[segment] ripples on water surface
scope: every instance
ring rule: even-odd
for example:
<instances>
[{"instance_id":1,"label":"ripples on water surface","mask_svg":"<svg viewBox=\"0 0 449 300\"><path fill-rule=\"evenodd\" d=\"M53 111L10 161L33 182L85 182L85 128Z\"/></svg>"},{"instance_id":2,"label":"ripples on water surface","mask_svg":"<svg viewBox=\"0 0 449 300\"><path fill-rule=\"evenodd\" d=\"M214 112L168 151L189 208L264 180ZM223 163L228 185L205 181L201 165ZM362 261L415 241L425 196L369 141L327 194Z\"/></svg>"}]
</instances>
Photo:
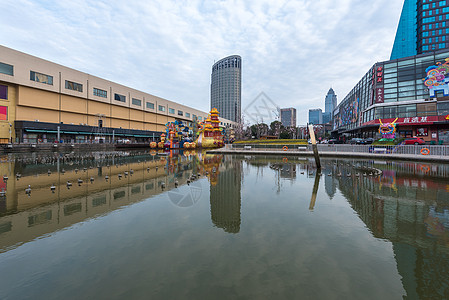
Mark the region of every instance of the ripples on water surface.
<instances>
[{"instance_id":1,"label":"ripples on water surface","mask_svg":"<svg viewBox=\"0 0 449 300\"><path fill-rule=\"evenodd\" d=\"M340 160L325 160L323 172L318 175L310 160L276 157L211 155L189 152L161 156L148 152L121 152L105 156L101 154L40 154L32 156L3 157L0 166L0 175L7 175L9 180L0 180L0 188L7 192L0 200L0 299L40 298L45 299L112 299L135 298L158 299L397 299L404 297L410 299L448 298L449 256L449 165L392 162ZM190 175L200 173L199 177L187 185ZM382 170L382 176L369 176L376 169ZM27 196L24 189L31 185L31 195ZM74 184L68 189L66 183L69 179ZM56 188L53 194L50 189L53 184Z\"/></svg>"}]
</instances>

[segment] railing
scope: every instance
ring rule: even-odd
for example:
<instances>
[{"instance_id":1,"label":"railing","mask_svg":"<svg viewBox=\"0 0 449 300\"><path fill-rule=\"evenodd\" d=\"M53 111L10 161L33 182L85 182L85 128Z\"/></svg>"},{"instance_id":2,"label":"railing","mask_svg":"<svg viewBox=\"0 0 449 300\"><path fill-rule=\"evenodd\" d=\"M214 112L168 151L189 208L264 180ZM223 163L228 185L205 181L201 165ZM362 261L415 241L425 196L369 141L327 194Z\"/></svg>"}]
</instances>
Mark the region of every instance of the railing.
<instances>
[{"instance_id":1,"label":"railing","mask_svg":"<svg viewBox=\"0 0 449 300\"><path fill-rule=\"evenodd\" d=\"M273 145L267 144L263 145L257 144L232 144L232 149L247 150L261 150L261 151L265 150L274 151L272 150L285 151L307 151L308 149L308 145L289 144L279 145Z\"/></svg>"},{"instance_id":2,"label":"railing","mask_svg":"<svg viewBox=\"0 0 449 300\"><path fill-rule=\"evenodd\" d=\"M319 144L318 147L319 152L342 152L365 153L374 153L391 154L414 155L420 155L443 156L449 156L449 145L398 145L394 146L374 145L341 145L337 144L331 145L327 145Z\"/></svg>"},{"instance_id":3,"label":"railing","mask_svg":"<svg viewBox=\"0 0 449 300\"><path fill-rule=\"evenodd\" d=\"M318 144L318 151L320 152L357 153L394 154L426 156L424 155L435 156L449 156L449 145L398 145L394 146L372 145L361 145L339 144ZM229 149L247 150L268 151L287 151L291 152L312 151L311 145L293 145L289 144L281 145L271 145L249 144L232 144Z\"/></svg>"}]
</instances>

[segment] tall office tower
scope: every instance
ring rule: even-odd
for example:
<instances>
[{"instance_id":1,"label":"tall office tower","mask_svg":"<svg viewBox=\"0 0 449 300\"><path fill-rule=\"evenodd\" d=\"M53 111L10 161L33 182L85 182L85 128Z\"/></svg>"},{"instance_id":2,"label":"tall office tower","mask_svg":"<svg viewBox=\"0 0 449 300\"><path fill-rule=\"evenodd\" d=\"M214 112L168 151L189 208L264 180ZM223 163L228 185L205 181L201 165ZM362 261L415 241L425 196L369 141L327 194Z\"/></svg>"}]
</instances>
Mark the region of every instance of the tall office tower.
<instances>
[{"instance_id":1,"label":"tall office tower","mask_svg":"<svg viewBox=\"0 0 449 300\"><path fill-rule=\"evenodd\" d=\"M294 108L283 108L285 109L281 109L281 122L283 126L288 127L296 127L296 109Z\"/></svg>"},{"instance_id":2,"label":"tall office tower","mask_svg":"<svg viewBox=\"0 0 449 300\"><path fill-rule=\"evenodd\" d=\"M323 120L322 111L321 109L309 109L309 124L323 124Z\"/></svg>"},{"instance_id":3,"label":"tall office tower","mask_svg":"<svg viewBox=\"0 0 449 300\"><path fill-rule=\"evenodd\" d=\"M325 111L323 114L323 123L326 124L332 121L332 118L333 112L337 105L337 96L332 88L330 88L325 98Z\"/></svg>"},{"instance_id":4,"label":"tall office tower","mask_svg":"<svg viewBox=\"0 0 449 300\"><path fill-rule=\"evenodd\" d=\"M216 108L219 112L221 117L240 123L241 121L241 65L242 67L241 57L237 55L233 55L222 59L215 63L212 68L211 81L211 109Z\"/></svg>"},{"instance_id":5,"label":"tall office tower","mask_svg":"<svg viewBox=\"0 0 449 300\"><path fill-rule=\"evenodd\" d=\"M433 51L448 48L449 20L449 1L445 0L405 0L403 6L391 55L390 60L406 57Z\"/></svg>"}]
</instances>

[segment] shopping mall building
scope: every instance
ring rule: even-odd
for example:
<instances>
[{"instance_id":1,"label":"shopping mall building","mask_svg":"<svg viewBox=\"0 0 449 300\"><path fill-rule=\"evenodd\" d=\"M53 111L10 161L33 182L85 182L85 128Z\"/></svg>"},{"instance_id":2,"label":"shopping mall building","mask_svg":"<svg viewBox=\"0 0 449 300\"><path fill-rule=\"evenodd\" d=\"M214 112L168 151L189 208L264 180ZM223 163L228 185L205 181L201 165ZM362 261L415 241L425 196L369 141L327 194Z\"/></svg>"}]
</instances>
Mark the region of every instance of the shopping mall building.
<instances>
[{"instance_id":1,"label":"shopping mall building","mask_svg":"<svg viewBox=\"0 0 449 300\"><path fill-rule=\"evenodd\" d=\"M140 91L32 56L0 45L0 143L6 143L10 141L30 143L56 141L58 133L62 142L79 143L97 141L100 136L105 137L107 141L122 139L128 139L132 141L143 142L158 138L165 129L165 123L177 120L189 123L195 120L204 121L209 114L201 111ZM220 125L224 127L235 127L236 123L220 117Z\"/></svg>"},{"instance_id":2,"label":"shopping mall building","mask_svg":"<svg viewBox=\"0 0 449 300\"><path fill-rule=\"evenodd\" d=\"M379 125L394 122L396 126L396 131L399 136L406 137L419 136L427 142L440 142L449 143L449 49L442 50L408 57L381 62L374 64L363 77L342 101L334 111L334 119L332 135L343 139L355 137L380 137Z\"/></svg>"}]
</instances>

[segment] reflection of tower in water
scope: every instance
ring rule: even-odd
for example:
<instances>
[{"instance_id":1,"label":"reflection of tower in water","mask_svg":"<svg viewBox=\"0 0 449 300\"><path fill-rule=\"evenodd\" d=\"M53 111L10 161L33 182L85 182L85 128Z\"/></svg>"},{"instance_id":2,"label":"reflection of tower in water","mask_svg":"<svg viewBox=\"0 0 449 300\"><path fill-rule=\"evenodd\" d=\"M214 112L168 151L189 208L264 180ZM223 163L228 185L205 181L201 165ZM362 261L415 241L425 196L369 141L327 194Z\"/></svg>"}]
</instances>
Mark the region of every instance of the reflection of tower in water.
<instances>
[{"instance_id":1,"label":"reflection of tower in water","mask_svg":"<svg viewBox=\"0 0 449 300\"><path fill-rule=\"evenodd\" d=\"M332 170L329 169L323 170L323 174L325 175L324 179L325 183L325 190L330 199L334 199L333 198L336 192L337 188L336 180L334 176L330 176L328 175L332 173Z\"/></svg>"},{"instance_id":2,"label":"reflection of tower in water","mask_svg":"<svg viewBox=\"0 0 449 300\"><path fill-rule=\"evenodd\" d=\"M241 182L242 178L241 171L242 173L241 161L231 161L229 162L225 162L226 166L226 170L220 170L216 184L211 184L210 189L211 218L214 225L229 233L237 233L240 231L241 217Z\"/></svg>"}]
</instances>

